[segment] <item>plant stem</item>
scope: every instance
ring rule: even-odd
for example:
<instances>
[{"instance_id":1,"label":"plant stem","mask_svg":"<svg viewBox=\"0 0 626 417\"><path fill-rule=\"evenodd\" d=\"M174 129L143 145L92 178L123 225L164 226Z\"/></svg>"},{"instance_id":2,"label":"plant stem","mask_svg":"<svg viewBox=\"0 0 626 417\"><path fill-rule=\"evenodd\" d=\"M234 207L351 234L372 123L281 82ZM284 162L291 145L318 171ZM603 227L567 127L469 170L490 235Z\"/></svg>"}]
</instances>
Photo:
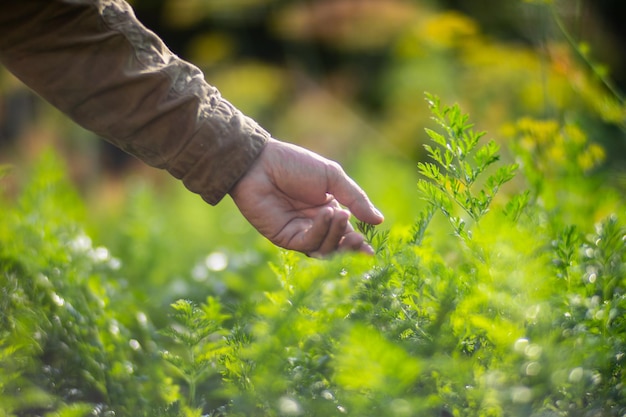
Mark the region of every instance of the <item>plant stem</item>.
<instances>
[{"instance_id":1,"label":"plant stem","mask_svg":"<svg viewBox=\"0 0 626 417\"><path fill-rule=\"evenodd\" d=\"M559 15L554 4L552 2L549 6L552 16L557 26L565 38L580 58L584 61L594 74L614 96L622 105L625 103L625 98L615 85L613 84L611 80L599 71L597 67L587 56L581 49L578 43L574 39L566 27Z\"/></svg>"},{"instance_id":2,"label":"plant stem","mask_svg":"<svg viewBox=\"0 0 626 417\"><path fill-rule=\"evenodd\" d=\"M197 378L193 377L189 379L189 402L190 406L195 407L196 387L196 379Z\"/></svg>"},{"instance_id":3,"label":"plant stem","mask_svg":"<svg viewBox=\"0 0 626 417\"><path fill-rule=\"evenodd\" d=\"M196 379L197 377L194 370L194 373L190 376L188 380L189 386L189 405L193 407L194 405L195 407L196 391ZM195 366L195 356L193 346L190 346L190 350L191 364Z\"/></svg>"}]
</instances>

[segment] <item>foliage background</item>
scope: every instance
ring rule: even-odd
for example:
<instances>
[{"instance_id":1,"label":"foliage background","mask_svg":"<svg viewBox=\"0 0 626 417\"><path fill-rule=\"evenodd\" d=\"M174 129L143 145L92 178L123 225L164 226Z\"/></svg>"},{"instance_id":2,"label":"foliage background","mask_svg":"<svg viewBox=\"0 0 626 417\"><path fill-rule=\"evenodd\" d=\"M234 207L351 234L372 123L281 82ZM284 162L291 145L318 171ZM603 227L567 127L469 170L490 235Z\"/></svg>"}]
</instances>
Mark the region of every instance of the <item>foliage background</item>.
<instances>
[{"instance_id":1,"label":"foliage background","mask_svg":"<svg viewBox=\"0 0 626 417\"><path fill-rule=\"evenodd\" d=\"M624 415L623 361L624 215L626 124L623 95L626 70L623 25L614 22L625 14L623 1L496 2L333 0L301 1L259 0L135 0L133 4L140 19L159 34L175 52L197 64L228 99L274 134L340 161L385 214L388 239L375 259L344 256L322 263L277 250L253 232L227 199L213 209L162 173L145 167L78 127L30 93L6 72L1 73L0 136L3 186L1 244L2 280L0 415L308 415ZM444 103L455 103L501 147L501 164L520 163L517 176L500 191L490 214L476 224L467 218L471 241L459 233L459 211L433 217L421 245L408 244L430 205L417 184L424 177L417 164L428 160L426 127L435 129L423 92L438 94ZM194 308L178 299L195 301Z\"/></svg>"}]
</instances>

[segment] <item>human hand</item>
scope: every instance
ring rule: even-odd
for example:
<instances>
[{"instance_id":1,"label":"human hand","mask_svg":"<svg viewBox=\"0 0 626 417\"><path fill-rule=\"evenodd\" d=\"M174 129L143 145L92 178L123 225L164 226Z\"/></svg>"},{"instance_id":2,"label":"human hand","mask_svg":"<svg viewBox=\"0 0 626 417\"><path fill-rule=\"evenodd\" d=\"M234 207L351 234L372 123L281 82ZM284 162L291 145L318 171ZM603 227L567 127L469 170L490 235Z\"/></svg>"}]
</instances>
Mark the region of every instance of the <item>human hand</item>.
<instances>
[{"instance_id":1,"label":"human hand","mask_svg":"<svg viewBox=\"0 0 626 417\"><path fill-rule=\"evenodd\" d=\"M313 257L321 257L336 251L351 250L372 254L373 250L364 240L363 236L354 230L349 221L351 213L359 220L372 224L380 224L384 218L372 204L363 190L345 174L340 165L298 146L271 139L256 161L229 193L245 218L264 236L277 246L298 251Z\"/></svg>"}]
</instances>

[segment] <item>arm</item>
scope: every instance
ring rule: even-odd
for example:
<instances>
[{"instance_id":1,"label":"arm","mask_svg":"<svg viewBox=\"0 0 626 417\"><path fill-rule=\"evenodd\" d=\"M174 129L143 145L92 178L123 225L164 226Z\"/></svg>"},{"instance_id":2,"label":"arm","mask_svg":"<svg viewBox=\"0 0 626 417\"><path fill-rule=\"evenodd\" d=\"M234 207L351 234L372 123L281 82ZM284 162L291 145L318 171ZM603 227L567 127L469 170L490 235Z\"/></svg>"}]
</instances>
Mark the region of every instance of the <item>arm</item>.
<instances>
[{"instance_id":1,"label":"arm","mask_svg":"<svg viewBox=\"0 0 626 417\"><path fill-rule=\"evenodd\" d=\"M122 0L0 0L0 61L27 85L78 123L152 166L164 168L212 205L229 193L243 214L257 230L275 244L314 256L344 249L371 252L361 235L355 232L348 221L351 212L361 220L378 224L383 220L365 194L343 171L339 165L301 148L271 139L269 134L223 99L215 88L206 83L200 70L172 54L158 38L137 21L130 7Z\"/></svg>"},{"instance_id":2,"label":"arm","mask_svg":"<svg viewBox=\"0 0 626 417\"><path fill-rule=\"evenodd\" d=\"M256 158L269 138L269 134L223 99L215 88L206 83L200 70L172 54L158 37L141 25L134 16L132 9L122 0L97 1L93 0L34 0L22 1L0 0L0 61L29 87L85 128L95 132L117 146L152 166L165 169L178 178L192 191L199 194L209 203L216 204L245 172Z\"/></svg>"}]
</instances>

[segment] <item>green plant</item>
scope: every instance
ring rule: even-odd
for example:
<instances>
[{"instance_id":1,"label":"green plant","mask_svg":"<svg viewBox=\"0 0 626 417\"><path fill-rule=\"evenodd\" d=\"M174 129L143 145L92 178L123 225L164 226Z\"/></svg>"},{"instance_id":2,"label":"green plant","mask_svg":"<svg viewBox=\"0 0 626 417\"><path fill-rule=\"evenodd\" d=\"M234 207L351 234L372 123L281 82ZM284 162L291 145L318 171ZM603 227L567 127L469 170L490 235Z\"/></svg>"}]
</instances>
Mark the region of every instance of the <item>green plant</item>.
<instances>
[{"instance_id":1,"label":"green plant","mask_svg":"<svg viewBox=\"0 0 626 417\"><path fill-rule=\"evenodd\" d=\"M482 132L475 132L467 114L462 113L458 105L442 106L438 97L427 94L427 100L435 121L444 131L444 135L430 129L425 130L435 145L425 144L426 154L436 162L418 162L418 171L427 179L420 179L417 184L429 206L420 219L414 241L421 241L421 232L432 217L433 208L442 212L449 220L458 235L467 239L471 238L471 233L468 229L466 220L454 215L453 203L461 208L473 222L477 222L486 214L493 199L502 185L513 178L518 167L516 164L503 165L481 183L478 182L484 172L499 159L499 146L493 140L479 147L479 140L486 134Z\"/></svg>"},{"instance_id":2,"label":"green plant","mask_svg":"<svg viewBox=\"0 0 626 417\"><path fill-rule=\"evenodd\" d=\"M150 415L151 407L166 404L171 386L163 381L162 369L151 366L156 355L148 318L125 294L123 280L119 274L120 262L103 246L95 246L79 224L84 215L79 198L67 181L57 159L48 153L38 161L31 180L15 203L2 198L2 215L0 221L0 381L0 413L10 416L52 415L67 416L90 413L99 416L109 416L116 412L137 415Z\"/></svg>"},{"instance_id":3,"label":"green plant","mask_svg":"<svg viewBox=\"0 0 626 417\"><path fill-rule=\"evenodd\" d=\"M150 229L153 216L133 216L133 231L119 251L96 244L81 225L89 221L82 203L65 179L57 160L49 155L38 162L37 169L17 199L0 199L0 411L8 416L145 415L161 417L200 416L227 417L464 415L477 417L602 415L622 417L626 402L623 347L626 343L626 269L626 228L620 218L626 211L624 197L604 176L597 146L579 126L526 119L508 128L509 149L520 166L499 163L500 153L494 143L480 144L481 138L459 106L443 106L435 96L429 96L431 110L443 133L428 130L427 153L434 161L420 163L416 200L424 203L406 210L418 219L383 231L357 224L377 254L341 254L322 261L283 251L274 252L267 267L261 257L219 249L189 265L170 266L169 272L152 275L150 256L124 252L123 248L149 243L150 248L164 247L157 233L147 240L139 231ZM191 281L187 298L172 303L169 281ZM152 284L153 314L142 310L145 295L135 289ZM497 192L516 171L509 198ZM125 255L132 263L133 280L125 281ZM173 315L158 314L159 306L169 307ZM568 156L550 163L553 154ZM146 270L145 283L135 283ZM144 201L153 201L148 189ZM396 174L388 181L402 181Z\"/></svg>"},{"instance_id":4,"label":"green plant","mask_svg":"<svg viewBox=\"0 0 626 417\"><path fill-rule=\"evenodd\" d=\"M174 309L173 318L177 322L161 332L170 338L177 344L182 346L183 351L178 354L166 350L162 352L162 356L184 380L188 388L187 404L191 407L201 407L202 405L197 395L197 389L199 384L220 371L215 367L219 364L219 359L226 349L225 340L221 334L223 330L222 326L228 315L222 313L220 302L210 297L200 307L187 300L179 300L170 306Z\"/></svg>"},{"instance_id":5,"label":"green plant","mask_svg":"<svg viewBox=\"0 0 626 417\"><path fill-rule=\"evenodd\" d=\"M371 245L374 249L376 254L378 254L384 249L389 237L389 231L381 231L377 229L375 225L360 221L356 221L356 229L363 234L366 242Z\"/></svg>"},{"instance_id":6,"label":"green plant","mask_svg":"<svg viewBox=\"0 0 626 417\"><path fill-rule=\"evenodd\" d=\"M495 416L602 412L608 415L620 415L625 398L619 385L624 375L617 369L621 360L621 304L624 281L624 229L613 216L599 224L596 236L586 234L592 226L587 216L572 216L573 223L564 223L563 213L580 211L579 198L557 200L548 208L539 203L554 189L543 184L532 196L525 189L506 202L493 199L500 186L511 177L516 165L510 164L491 173L486 169L499 159L493 144L480 148L467 116L436 103L432 111L445 119L444 129L450 129L453 145L431 132L441 151L429 148L437 162L446 164L445 172L428 178L438 192L434 193L420 181L427 203L416 223L406 233L386 233L374 259L349 256L338 257L323 263L286 254L272 267L282 287L266 293L266 298L238 313L233 338L240 341L228 360L230 369L246 369L231 379L232 406L225 409L226 415L336 415L375 416L444 415ZM448 240L431 220L438 209L453 224L453 202L473 220L473 234L455 227L459 239ZM560 171L559 184L582 184L585 172L578 169ZM370 242L377 241L376 228L361 228ZM434 167L421 164L420 171L436 172ZM456 157L445 149L471 156ZM587 349L596 349L597 354L589 355Z\"/></svg>"}]
</instances>

